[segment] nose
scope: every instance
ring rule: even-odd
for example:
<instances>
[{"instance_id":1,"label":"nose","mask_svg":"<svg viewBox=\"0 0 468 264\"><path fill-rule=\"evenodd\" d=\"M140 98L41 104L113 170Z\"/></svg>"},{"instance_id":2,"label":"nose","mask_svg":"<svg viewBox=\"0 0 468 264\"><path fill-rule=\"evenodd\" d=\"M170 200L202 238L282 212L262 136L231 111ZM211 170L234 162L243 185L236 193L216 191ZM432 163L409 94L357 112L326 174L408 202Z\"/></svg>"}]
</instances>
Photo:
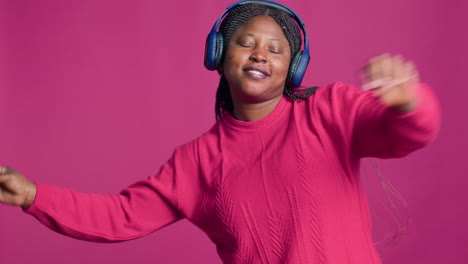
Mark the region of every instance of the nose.
<instances>
[{"instance_id":1,"label":"nose","mask_svg":"<svg viewBox=\"0 0 468 264\"><path fill-rule=\"evenodd\" d=\"M267 57L265 52L266 51L260 48L255 48L257 49L253 50L251 54L249 59L251 60L251 61L264 63L267 62Z\"/></svg>"}]
</instances>

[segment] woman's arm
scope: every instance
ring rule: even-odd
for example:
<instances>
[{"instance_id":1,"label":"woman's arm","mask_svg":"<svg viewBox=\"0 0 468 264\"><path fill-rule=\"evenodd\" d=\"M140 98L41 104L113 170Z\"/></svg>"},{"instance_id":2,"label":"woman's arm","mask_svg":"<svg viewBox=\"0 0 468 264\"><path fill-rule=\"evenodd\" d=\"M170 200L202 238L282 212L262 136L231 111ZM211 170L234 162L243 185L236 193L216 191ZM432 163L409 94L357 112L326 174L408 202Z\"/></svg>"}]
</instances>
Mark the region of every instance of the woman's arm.
<instances>
[{"instance_id":1,"label":"woman's arm","mask_svg":"<svg viewBox=\"0 0 468 264\"><path fill-rule=\"evenodd\" d=\"M13 171L6 173L5 169L1 169L4 173L0 178L0 202L24 207L25 212L32 215L49 228L64 235L83 240L99 242L116 242L134 239L145 235L181 219L184 217L179 207L179 192L182 184L180 178L187 177L191 173L197 173L194 162L190 162L193 158L188 151L182 151L179 148L167 163L163 165L158 173L144 180L138 182L123 190L120 194L114 195L80 193L73 190L38 183L34 184L19 173Z\"/></svg>"},{"instance_id":2,"label":"woman's arm","mask_svg":"<svg viewBox=\"0 0 468 264\"><path fill-rule=\"evenodd\" d=\"M436 97L428 86L419 82L418 73L412 62L406 61L400 56L392 56L388 54L383 54L370 60L368 65L364 68L362 73L364 82L363 88L375 98L366 98L358 108L353 135L353 148L362 157L369 156L385 158L399 157L404 156L428 144L434 139L440 124L440 109ZM370 95L363 95L364 98Z\"/></svg>"}]
</instances>

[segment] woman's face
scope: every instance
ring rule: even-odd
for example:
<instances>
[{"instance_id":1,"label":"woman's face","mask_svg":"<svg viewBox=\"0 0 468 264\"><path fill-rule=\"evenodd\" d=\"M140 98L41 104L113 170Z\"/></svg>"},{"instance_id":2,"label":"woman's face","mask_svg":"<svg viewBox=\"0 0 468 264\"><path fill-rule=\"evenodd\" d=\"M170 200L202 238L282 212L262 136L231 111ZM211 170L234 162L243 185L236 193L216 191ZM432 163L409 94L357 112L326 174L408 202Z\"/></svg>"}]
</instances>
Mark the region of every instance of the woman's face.
<instances>
[{"instance_id":1,"label":"woman's face","mask_svg":"<svg viewBox=\"0 0 468 264\"><path fill-rule=\"evenodd\" d=\"M234 32L227 45L227 49L223 65L222 70L229 84L234 105L238 103L256 103L268 101L282 96L288 71L291 55L289 44L282 30L273 18L266 16L256 16L242 25Z\"/></svg>"}]
</instances>

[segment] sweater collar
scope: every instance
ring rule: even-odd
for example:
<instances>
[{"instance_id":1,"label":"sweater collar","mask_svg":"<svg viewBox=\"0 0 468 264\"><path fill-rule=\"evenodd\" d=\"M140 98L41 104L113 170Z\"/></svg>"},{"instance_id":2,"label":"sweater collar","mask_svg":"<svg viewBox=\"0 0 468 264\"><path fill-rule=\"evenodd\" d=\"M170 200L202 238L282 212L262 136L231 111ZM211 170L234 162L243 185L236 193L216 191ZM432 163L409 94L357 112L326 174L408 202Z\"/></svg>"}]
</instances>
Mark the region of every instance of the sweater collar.
<instances>
[{"instance_id":1,"label":"sweater collar","mask_svg":"<svg viewBox=\"0 0 468 264\"><path fill-rule=\"evenodd\" d=\"M221 121L227 125L236 128L244 130L252 130L264 127L273 122L282 113L286 106L288 100L286 96L283 96L276 107L273 110L273 111L263 118L255 121L241 121L234 118L231 113L225 111L223 117Z\"/></svg>"}]
</instances>

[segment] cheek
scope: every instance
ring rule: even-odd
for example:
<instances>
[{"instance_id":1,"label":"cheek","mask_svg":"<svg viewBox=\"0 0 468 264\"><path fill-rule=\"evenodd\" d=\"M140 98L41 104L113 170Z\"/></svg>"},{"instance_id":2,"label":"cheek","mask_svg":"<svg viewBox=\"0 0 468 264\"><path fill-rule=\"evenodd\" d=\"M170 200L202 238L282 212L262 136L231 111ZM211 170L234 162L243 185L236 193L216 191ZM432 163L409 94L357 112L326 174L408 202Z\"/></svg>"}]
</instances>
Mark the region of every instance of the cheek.
<instances>
[{"instance_id":1,"label":"cheek","mask_svg":"<svg viewBox=\"0 0 468 264\"><path fill-rule=\"evenodd\" d=\"M236 63L235 60L235 56L233 54L229 53L228 52L225 56L223 63L223 67L225 71L229 71L231 69L236 68L234 67Z\"/></svg>"},{"instance_id":2,"label":"cheek","mask_svg":"<svg viewBox=\"0 0 468 264\"><path fill-rule=\"evenodd\" d=\"M289 60L281 60L283 61L278 61L275 66L276 70L277 68L277 73L285 79L287 78L289 67Z\"/></svg>"}]
</instances>

